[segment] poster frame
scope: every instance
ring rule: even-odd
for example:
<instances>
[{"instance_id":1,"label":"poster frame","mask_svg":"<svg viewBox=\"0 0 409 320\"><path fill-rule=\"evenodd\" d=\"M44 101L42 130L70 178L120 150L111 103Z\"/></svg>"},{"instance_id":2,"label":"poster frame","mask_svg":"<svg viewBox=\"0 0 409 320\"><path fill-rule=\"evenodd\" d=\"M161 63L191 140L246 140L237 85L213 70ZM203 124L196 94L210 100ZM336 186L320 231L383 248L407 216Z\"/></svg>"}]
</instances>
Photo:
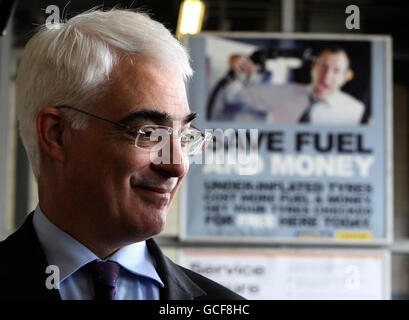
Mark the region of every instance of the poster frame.
<instances>
[{"instance_id":1,"label":"poster frame","mask_svg":"<svg viewBox=\"0 0 409 320\"><path fill-rule=\"evenodd\" d=\"M384 133L385 148L384 171L385 190L384 195L384 215L385 219L384 232L384 237L375 239L343 239L327 238L323 239L317 238L296 238L256 236L247 237L243 236L196 236L188 235L186 219L187 215L187 189L189 188L187 178L182 182L180 192L179 240L183 242L218 243L267 243L290 244L325 245L348 246L380 246L391 245L393 242L393 210L394 206L393 201L393 108L392 85L392 37L388 35L339 34L319 33L270 33L248 32L203 32L197 35L185 35L182 39L182 44L188 48L189 39L199 36L258 38L294 39L301 40L332 40L336 41L340 40L357 41L382 41L385 45L385 70ZM189 89L189 83L186 88Z\"/></svg>"}]
</instances>

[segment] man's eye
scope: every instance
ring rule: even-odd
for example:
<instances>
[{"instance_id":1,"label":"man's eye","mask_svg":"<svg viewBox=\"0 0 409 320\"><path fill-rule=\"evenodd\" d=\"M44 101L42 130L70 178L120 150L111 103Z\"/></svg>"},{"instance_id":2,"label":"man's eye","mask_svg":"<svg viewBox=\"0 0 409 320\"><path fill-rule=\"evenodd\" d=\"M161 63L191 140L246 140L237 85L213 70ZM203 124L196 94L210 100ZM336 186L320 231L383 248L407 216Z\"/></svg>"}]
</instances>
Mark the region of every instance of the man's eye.
<instances>
[{"instance_id":1,"label":"man's eye","mask_svg":"<svg viewBox=\"0 0 409 320\"><path fill-rule=\"evenodd\" d=\"M193 140L194 139L194 135L190 134L185 134L181 136L181 140L184 142L188 142Z\"/></svg>"},{"instance_id":2,"label":"man's eye","mask_svg":"<svg viewBox=\"0 0 409 320\"><path fill-rule=\"evenodd\" d=\"M164 140L169 136L169 132L166 129L162 128L151 128L147 127L142 129L141 132L142 133L140 138L145 140L160 141Z\"/></svg>"},{"instance_id":3,"label":"man's eye","mask_svg":"<svg viewBox=\"0 0 409 320\"><path fill-rule=\"evenodd\" d=\"M145 137L151 137L149 136L160 134L160 130L156 128L147 127L143 127L141 131Z\"/></svg>"},{"instance_id":4,"label":"man's eye","mask_svg":"<svg viewBox=\"0 0 409 320\"><path fill-rule=\"evenodd\" d=\"M143 131L145 136L146 137L150 137L154 132L154 130L145 130Z\"/></svg>"},{"instance_id":5,"label":"man's eye","mask_svg":"<svg viewBox=\"0 0 409 320\"><path fill-rule=\"evenodd\" d=\"M192 143L195 139L195 135L194 135L190 133L186 133L181 135L181 142L182 146L186 146Z\"/></svg>"}]
</instances>

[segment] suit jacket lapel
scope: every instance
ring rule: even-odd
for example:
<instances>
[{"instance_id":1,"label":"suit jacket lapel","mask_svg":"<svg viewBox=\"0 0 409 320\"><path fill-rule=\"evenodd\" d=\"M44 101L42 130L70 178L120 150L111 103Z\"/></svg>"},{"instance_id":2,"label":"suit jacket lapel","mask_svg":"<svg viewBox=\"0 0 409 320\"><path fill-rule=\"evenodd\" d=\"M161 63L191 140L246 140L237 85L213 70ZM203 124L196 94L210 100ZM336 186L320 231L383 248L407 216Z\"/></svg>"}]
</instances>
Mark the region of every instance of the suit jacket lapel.
<instances>
[{"instance_id":1,"label":"suit jacket lapel","mask_svg":"<svg viewBox=\"0 0 409 320\"><path fill-rule=\"evenodd\" d=\"M196 284L183 272L182 268L174 263L164 255L156 243L152 238L146 241L150 253L155 257L157 264L157 271L165 286L165 287L160 290L160 300L190 300L205 296L207 293L204 291Z\"/></svg>"},{"instance_id":2,"label":"suit jacket lapel","mask_svg":"<svg viewBox=\"0 0 409 320\"><path fill-rule=\"evenodd\" d=\"M9 257L7 261L3 261L0 265L0 287L3 287L0 291L0 299L9 299L52 300L61 299L58 289L46 289L46 278L51 275L45 273L48 264L34 229L32 220L33 218L33 212L26 219L23 225L13 234L0 244L0 256L5 256Z\"/></svg>"}]
</instances>

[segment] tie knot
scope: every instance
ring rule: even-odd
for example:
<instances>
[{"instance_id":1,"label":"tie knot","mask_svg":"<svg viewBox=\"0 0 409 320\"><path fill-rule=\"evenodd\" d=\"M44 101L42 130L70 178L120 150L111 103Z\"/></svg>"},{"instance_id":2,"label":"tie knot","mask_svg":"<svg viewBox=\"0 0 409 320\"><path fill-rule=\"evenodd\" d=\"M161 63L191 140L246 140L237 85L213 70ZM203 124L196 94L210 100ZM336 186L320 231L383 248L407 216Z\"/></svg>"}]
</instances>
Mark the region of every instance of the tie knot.
<instances>
[{"instance_id":1,"label":"tie knot","mask_svg":"<svg viewBox=\"0 0 409 320\"><path fill-rule=\"evenodd\" d=\"M120 269L120 265L115 262L111 261L101 261L95 260L88 264L89 269L94 277L94 281L100 285L115 288L117 279L118 279Z\"/></svg>"},{"instance_id":2,"label":"tie knot","mask_svg":"<svg viewBox=\"0 0 409 320\"><path fill-rule=\"evenodd\" d=\"M317 103L321 103L328 104L327 100L323 98L315 97L314 95L310 94L309 97L309 101L310 105L312 105Z\"/></svg>"}]
</instances>

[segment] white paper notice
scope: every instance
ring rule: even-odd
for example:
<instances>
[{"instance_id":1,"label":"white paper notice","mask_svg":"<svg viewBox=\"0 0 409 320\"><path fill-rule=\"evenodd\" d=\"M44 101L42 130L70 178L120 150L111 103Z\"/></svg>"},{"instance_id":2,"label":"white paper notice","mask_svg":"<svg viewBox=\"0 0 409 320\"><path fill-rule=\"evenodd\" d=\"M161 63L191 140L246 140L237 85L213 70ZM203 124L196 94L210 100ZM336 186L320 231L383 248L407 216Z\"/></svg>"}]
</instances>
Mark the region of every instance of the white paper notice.
<instances>
[{"instance_id":1,"label":"white paper notice","mask_svg":"<svg viewBox=\"0 0 409 320\"><path fill-rule=\"evenodd\" d=\"M337 251L277 251L273 252L261 251L239 251L181 250L178 254L178 261L181 265L193 270L227 287L248 299L387 299L386 289L385 253L381 252L369 253L356 253Z\"/></svg>"}]
</instances>

